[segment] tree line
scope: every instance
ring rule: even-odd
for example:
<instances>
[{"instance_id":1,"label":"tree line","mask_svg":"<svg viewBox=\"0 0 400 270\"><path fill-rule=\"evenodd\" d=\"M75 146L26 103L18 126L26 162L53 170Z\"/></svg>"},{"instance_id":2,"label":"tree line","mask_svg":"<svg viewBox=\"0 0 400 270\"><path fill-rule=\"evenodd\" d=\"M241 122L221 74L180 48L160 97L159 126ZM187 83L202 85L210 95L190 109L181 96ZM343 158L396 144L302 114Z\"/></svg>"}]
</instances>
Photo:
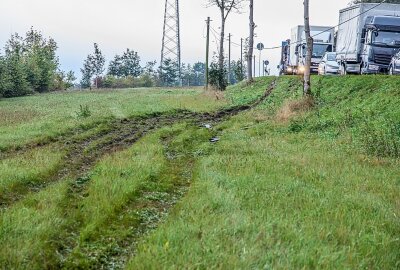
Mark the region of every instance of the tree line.
<instances>
[{"instance_id":1,"label":"tree line","mask_svg":"<svg viewBox=\"0 0 400 270\"><path fill-rule=\"evenodd\" d=\"M4 53L0 55L0 97L14 97L27 95L37 92L41 93L45 92L68 89L76 79L72 71L66 73L59 68L59 60L56 54L58 46L54 39L43 37L42 33L32 28L23 37L18 34L13 34L4 46Z\"/></svg>"},{"instance_id":2,"label":"tree line","mask_svg":"<svg viewBox=\"0 0 400 270\"><path fill-rule=\"evenodd\" d=\"M128 48L120 54L115 55L113 59L108 63L108 67L106 67L106 60L98 44L94 43L93 52L87 56L81 69L82 77L80 84L82 88L124 88L147 87L164 87L187 86L204 86L205 82L205 63L199 62L193 64L187 64L183 63L180 68L181 74L179 72L179 64L168 58L158 67L156 61L147 62L143 67L141 64L141 58L137 52ZM244 79L244 74L242 71L240 61L232 61L231 78L231 85ZM219 70L216 65L211 65L210 75L211 77L211 83L218 83ZM227 64L225 60L225 72ZM227 79L223 83L228 84Z\"/></svg>"}]
</instances>

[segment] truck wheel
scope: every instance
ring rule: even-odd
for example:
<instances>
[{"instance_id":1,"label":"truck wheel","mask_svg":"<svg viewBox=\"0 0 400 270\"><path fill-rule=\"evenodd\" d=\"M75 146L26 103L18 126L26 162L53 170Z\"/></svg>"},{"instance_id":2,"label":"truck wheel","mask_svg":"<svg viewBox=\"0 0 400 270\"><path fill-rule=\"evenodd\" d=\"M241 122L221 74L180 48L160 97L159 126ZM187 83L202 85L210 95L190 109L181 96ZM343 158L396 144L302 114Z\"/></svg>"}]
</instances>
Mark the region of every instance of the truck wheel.
<instances>
[{"instance_id":1,"label":"truck wheel","mask_svg":"<svg viewBox=\"0 0 400 270\"><path fill-rule=\"evenodd\" d=\"M390 66L389 69L389 75L394 75L393 66Z\"/></svg>"},{"instance_id":2,"label":"truck wheel","mask_svg":"<svg viewBox=\"0 0 400 270\"><path fill-rule=\"evenodd\" d=\"M341 64L340 69L340 75L344 76L347 75L347 71L345 65L343 64Z\"/></svg>"}]
</instances>

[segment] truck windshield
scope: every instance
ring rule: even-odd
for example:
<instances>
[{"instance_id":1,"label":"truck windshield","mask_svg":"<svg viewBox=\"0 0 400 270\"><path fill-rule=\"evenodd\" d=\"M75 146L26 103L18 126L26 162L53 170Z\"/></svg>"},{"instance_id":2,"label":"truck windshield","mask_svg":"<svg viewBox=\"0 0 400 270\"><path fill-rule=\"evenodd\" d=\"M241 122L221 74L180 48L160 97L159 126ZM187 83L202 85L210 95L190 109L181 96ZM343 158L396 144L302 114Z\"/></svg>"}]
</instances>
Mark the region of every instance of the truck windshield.
<instances>
[{"instance_id":1,"label":"truck windshield","mask_svg":"<svg viewBox=\"0 0 400 270\"><path fill-rule=\"evenodd\" d=\"M372 35L372 43L376 45L380 45L395 46L397 47L400 46L400 33L394 32L390 32L381 31L377 32L374 32Z\"/></svg>"},{"instance_id":2,"label":"truck windshield","mask_svg":"<svg viewBox=\"0 0 400 270\"><path fill-rule=\"evenodd\" d=\"M327 52L331 52L332 50L332 45L326 44L314 44L313 48L313 52L312 57L315 58L322 58L325 53Z\"/></svg>"}]
</instances>

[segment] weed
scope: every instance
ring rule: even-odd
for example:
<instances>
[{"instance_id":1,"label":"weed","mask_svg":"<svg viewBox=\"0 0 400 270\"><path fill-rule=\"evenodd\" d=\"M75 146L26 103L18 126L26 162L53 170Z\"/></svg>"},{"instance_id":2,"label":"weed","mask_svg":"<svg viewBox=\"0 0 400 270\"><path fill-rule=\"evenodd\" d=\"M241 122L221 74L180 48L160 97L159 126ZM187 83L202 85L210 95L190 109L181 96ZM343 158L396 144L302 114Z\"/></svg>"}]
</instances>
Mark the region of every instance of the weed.
<instances>
[{"instance_id":1,"label":"weed","mask_svg":"<svg viewBox=\"0 0 400 270\"><path fill-rule=\"evenodd\" d=\"M80 108L78 112L76 112L77 117L80 118L87 118L91 116L92 114L91 110L90 110L88 105L80 105Z\"/></svg>"}]
</instances>

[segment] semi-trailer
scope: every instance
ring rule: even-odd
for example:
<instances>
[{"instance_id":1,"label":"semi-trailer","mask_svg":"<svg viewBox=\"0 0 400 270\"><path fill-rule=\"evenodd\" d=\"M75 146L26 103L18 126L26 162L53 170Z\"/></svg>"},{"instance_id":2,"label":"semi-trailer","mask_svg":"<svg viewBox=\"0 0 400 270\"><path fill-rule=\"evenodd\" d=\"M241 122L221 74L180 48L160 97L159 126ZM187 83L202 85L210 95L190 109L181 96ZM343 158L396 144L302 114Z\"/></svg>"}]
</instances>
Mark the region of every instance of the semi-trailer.
<instances>
[{"instance_id":1,"label":"semi-trailer","mask_svg":"<svg viewBox=\"0 0 400 270\"><path fill-rule=\"evenodd\" d=\"M340 67L340 72L343 76L348 73L363 74L386 73L393 56L400 48L400 4L363 3L354 5L344 9L339 12L339 27L338 27L336 48L337 56L337 61Z\"/></svg>"}]
</instances>

